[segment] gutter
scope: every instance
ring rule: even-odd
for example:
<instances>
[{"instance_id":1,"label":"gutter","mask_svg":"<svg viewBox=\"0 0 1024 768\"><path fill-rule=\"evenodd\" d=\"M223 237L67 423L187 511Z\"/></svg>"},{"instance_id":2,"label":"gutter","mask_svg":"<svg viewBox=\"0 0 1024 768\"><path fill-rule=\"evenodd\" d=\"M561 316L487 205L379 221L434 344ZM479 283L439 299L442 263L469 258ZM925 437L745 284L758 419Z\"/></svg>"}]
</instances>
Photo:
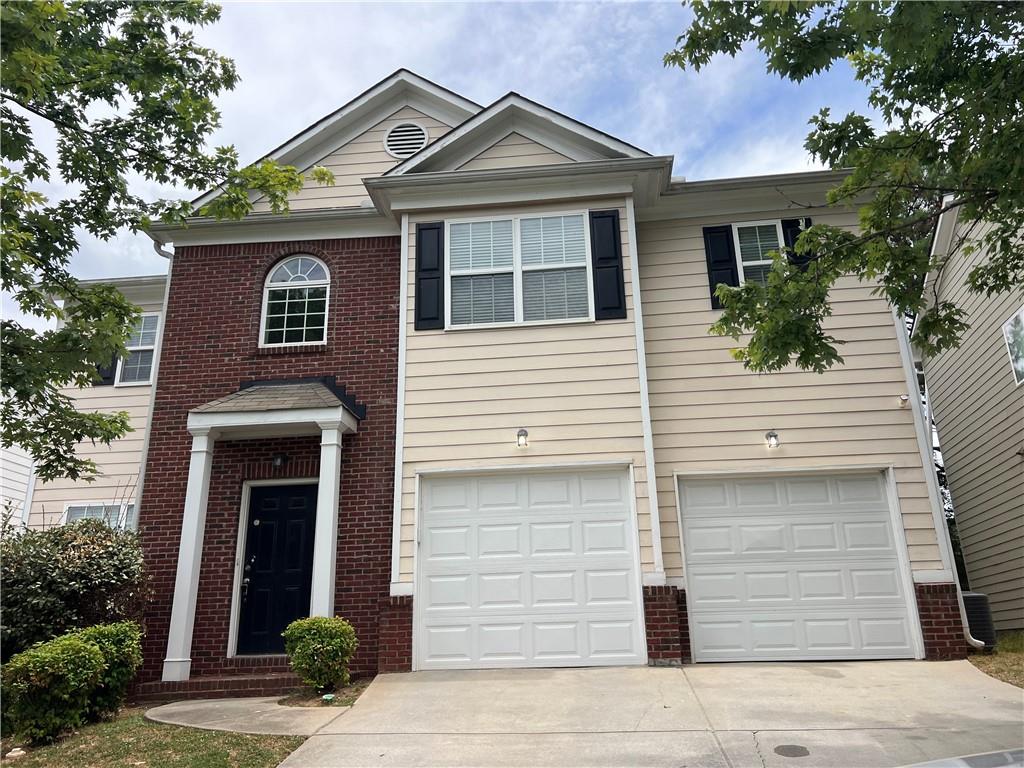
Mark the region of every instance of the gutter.
<instances>
[{"instance_id":1,"label":"gutter","mask_svg":"<svg viewBox=\"0 0 1024 768\"><path fill-rule=\"evenodd\" d=\"M892 314L903 364L908 392L920 449L922 465L933 509L933 519L942 560L951 574L956 591L964 638L969 645L976 649L983 649L986 645L972 636L954 559L948 526L943 515L940 496L931 455L931 445L920 399L916 372L913 367L910 342L905 325L894 308Z\"/></svg>"}]
</instances>

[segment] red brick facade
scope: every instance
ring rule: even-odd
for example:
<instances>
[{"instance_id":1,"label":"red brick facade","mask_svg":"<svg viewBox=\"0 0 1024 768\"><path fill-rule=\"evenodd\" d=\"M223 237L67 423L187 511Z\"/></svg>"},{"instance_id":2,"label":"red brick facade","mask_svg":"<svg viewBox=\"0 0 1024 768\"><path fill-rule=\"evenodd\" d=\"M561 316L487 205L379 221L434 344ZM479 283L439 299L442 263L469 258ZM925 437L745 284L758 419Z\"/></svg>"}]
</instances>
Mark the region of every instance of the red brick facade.
<instances>
[{"instance_id":1,"label":"red brick facade","mask_svg":"<svg viewBox=\"0 0 1024 768\"><path fill-rule=\"evenodd\" d=\"M951 583L915 584L915 589L927 660L948 660L965 658L968 652L955 584Z\"/></svg>"},{"instance_id":2,"label":"red brick facade","mask_svg":"<svg viewBox=\"0 0 1024 768\"><path fill-rule=\"evenodd\" d=\"M656 666L674 666L690 661L691 657L685 592L673 586L643 586L643 593L648 655L649 663Z\"/></svg>"},{"instance_id":3,"label":"red brick facade","mask_svg":"<svg viewBox=\"0 0 1024 768\"><path fill-rule=\"evenodd\" d=\"M242 381L332 376L367 410L356 434L345 435L342 458L335 611L353 623L361 643L352 667L354 675L376 672L379 657L378 626L382 601L389 601L398 326L399 237L190 247L178 248L174 257L139 524L154 594L146 618L145 662L141 682L159 680L166 646L191 445L185 422L189 409L237 390ZM270 440L218 441L215 447L192 650L192 677L252 673L283 673L288 669L282 658L227 657L229 615L243 480L317 477L320 440L311 436ZM287 255L303 252L319 256L331 272L327 342L325 347L258 349L263 284L270 267ZM394 668L402 655L395 629L401 622L391 610L386 621L388 667ZM290 458L284 467L274 470L270 460L281 452Z\"/></svg>"}]
</instances>

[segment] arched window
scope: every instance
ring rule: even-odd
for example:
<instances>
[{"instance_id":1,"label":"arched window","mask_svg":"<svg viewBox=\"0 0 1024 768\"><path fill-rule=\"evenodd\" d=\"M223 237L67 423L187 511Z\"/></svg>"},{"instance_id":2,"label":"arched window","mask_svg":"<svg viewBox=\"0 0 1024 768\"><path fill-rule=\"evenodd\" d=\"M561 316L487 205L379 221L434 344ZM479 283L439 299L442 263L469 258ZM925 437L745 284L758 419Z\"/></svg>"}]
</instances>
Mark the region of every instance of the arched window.
<instances>
[{"instance_id":1,"label":"arched window","mask_svg":"<svg viewBox=\"0 0 1024 768\"><path fill-rule=\"evenodd\" d=\"M329 274L326 266L318 259L309 255L297 255L288 258L277 265L269 274L264 289L261 329L261 346L325 343L326 339L327 307L329 291Z\"/></svg>"}]
</instances>

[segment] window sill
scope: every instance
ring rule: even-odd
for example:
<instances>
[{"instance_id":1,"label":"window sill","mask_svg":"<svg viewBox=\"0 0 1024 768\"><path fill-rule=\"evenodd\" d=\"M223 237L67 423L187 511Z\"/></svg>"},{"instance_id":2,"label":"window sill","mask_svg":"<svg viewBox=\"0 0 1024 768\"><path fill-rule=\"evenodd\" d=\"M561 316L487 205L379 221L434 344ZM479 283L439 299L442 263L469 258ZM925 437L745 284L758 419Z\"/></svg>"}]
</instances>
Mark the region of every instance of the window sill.
<instances>
[{"instance_id":1,"label":"window sill","mask_svg":"<svg viewBox=\"0 0 1024 768\"><path fill-rule=\"evenodd\" d=\"M328 345L326 342L317 344L299 344L261 347L256 347L253 354L256 356L269 356L287 354L315 354L324 353L327 349Z\"/></svg>"},{"instance_id":2,"label":"window sill","mask_svg":"<svg viewBox=\"0 0 1024 768\"><path fill-rule=\"evenodd\" d=\"M566 319L543 321L535 321L462 325L449 326L444 329L444 333L459 333L467 331L481 331L501 329L523 329L540 327L565 326L592 324L597 322L594 318L586 317L587 318Z\"/></svg>"}]
</instances>

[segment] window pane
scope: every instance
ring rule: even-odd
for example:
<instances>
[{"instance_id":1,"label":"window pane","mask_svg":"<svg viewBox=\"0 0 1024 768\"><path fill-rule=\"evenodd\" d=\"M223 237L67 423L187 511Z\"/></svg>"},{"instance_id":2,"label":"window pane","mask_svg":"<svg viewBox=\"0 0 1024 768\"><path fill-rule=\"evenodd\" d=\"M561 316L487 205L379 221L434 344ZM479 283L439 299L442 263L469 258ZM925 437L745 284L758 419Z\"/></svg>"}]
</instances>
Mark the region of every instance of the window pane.
<instances>
[{"instance_id":1,"label":"window pane","mask_svg":"<svg viewBox=\"0 0 1024 768\"><path fill-rule=\"evenodd\" d=\"M512 222L508 220L451 224L450 230L450 246L451 270L462 271L472 269L491 269L510 268L513 262L512 249Z\"/></svg>"},{"instance_id":2,"label":"window pane","mask_svg":"<svg viewBox=\"0 0 1024 768\"><path fill-rule=\"evenodd\" d=\"M323 281L329 279L326 271L322 265L315 259L303 256L297 256L286 260L273 271L270 279L271 283Z\"/></svg>"},{"instance_id":3,"label":"window pane","mask_svg":"<svg viewBox=\"0 0 1024 768\"><path fill-rule=\"evenodd\" d=\"M121 514L121 504L108 505L100 504L91 505L71 506L67 508L67 522L73 522L84 519L97 519L105 522L112 527L118 526L127 519L134 523L134 505L128 505L125 516Z\"/></svg>"},{"instance_id":4,"label":"window pane","mask_svg":"<svg viewBox=\"0 0 1024 768\"><path fill-rule=\"evenodd\" d=\"M268 290L267 316L265 321L264 344L273 344L325 341L326 301L327 287L297 287Z\"/></svg>"},{"instance_id":5,"label":"window pane","mask_svg":"<svg viewBox=\"0 0 1024 768\"><path fill-rule=\"evenodd\" d=\"M549 217L522 219L520 223L520 238L522 254L522 263L526 266L577 264L586 263L586 244L584 228L584 217L579 215Z\"/></svg>"},{"instance_id":6,"label":"window pane","mask_svg":"<svg viewBox=\"0 0 1024 768\"><path fill-rule=\"evenodd\" d=\"M772 264L754 265L744 264L743 268L745 281L758 282L766 285L769 272L771 271Z\"/></svg>"},{"instance_id":7,"label":"window pane","mask_svg":"<svg viewBox=\"0 0 1024 768\"><path fill-rule=\"evenodd\" d=\"M565 319L585 317L589 315L587 276L585 267L563 270L549 270L524 272L523 276L524 320L529 321Z\"/></svg>"},{"instance_id":8,"label":"window pane","mask_svg":"<svg viewBox=\"0 0 1024 768\"><path fill-rule=\"evenodd\" d=\"M119 380L121 383L148 382L150 378L154 352L150 350L131 351L123 361Z\"/></svg>"},{"instance_id":9,"label":"window pane","mask_svg":"<svg viewBox=\"0 0 1024 768\"><path fill-rule=\"evenodd\" d=\"M513 276L508 274L453 277L451 282L452 292L451 320L453 325L461 325L485 323L512 322L514 317Z\"/></svg>"},{"instance_id":10,"label":"window pane","mask_svg":"<svg viewBox=\"0 0 1024 768\"><path fill-rule=\"evenodd\" d=\"M141 317L136 323L131 334L128 339L127 344L128 348L144 346L154 346L156 341L156 335L159 319L155 314L149 316Z\"/></svg>"},{"instance_id":11,"label":"window pane","mask_svg":"<svg viewBox=\"0 0 1024 768\"><path fill-rule=\"evenodd\" d=\"M778 233L774 224L742 227L737 228L742 262L754 262L766 260L769 251L779 251Z\"/></svg>"}]
</instances>

